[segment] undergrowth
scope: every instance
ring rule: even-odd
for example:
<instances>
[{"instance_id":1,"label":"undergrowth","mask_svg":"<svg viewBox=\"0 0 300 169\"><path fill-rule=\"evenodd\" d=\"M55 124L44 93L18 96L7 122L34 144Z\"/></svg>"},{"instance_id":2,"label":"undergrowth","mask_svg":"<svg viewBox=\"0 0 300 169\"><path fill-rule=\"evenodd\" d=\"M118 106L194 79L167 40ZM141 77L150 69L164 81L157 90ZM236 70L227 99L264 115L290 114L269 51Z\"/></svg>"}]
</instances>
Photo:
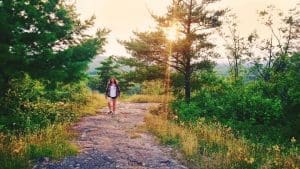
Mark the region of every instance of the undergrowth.
<instances>
[{"instance_id":1,"label":"undergrowth","mask_svg":"<svg viewBox=\"0 0 300 169\"><path fill-rule=\"evenodd\" d=\"M281 145L270 145L266 146L251 142L241 137L234 136L231 128L223 126L219 123L207 123L205 119L199 119L195 124L190 124L166 119L159 115L149 114L144 118L148 129L158 137L162 143L174 145L180 149L184 155L190 168L245 168L254 169L258 168L275 169L283 169L281 168L294 169L299 168L300 164L299 148L295 145L297 140L292 139L289 147Z\"/></svg>"},{"instance_id":2,"label":"undergrowth","mask_svg":"<svg viewBox=\"0 0 300 169\"><path fill-rule=\"evenodd\" d=\"M56 160L62 158L66 156L75 155L78 151L78 147L70 142L76 135L69 127L73 124L70 122L65 123L55 123L43 129L38 130L34 132L27 132L19 134L5 133L0 133L0 159L1 169L16 169L31 168L35 160L46 157L52 159ZM96 92L90 92L86 98L84 103L60 103L58 104L66 110L71 111L76 115L76 120L83 116L96 114L96 109L106 105L105 97Z\"/></svg>"}]
</instances>

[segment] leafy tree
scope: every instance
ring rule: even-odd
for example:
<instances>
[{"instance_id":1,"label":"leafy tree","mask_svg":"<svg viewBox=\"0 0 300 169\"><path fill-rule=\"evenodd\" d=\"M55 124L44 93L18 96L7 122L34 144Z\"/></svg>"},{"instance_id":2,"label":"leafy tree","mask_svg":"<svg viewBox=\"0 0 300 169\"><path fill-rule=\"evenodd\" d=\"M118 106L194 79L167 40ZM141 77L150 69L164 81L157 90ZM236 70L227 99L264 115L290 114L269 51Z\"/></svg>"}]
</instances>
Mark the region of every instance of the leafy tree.
<instances>
[{"instance_id":1,"label":"leafy tree","mask_svg":"<svg viewBox=\"0 0 300 169\"><path fill-rule=\"evenodd\" d=\"M198 69L201 61L206 60L211 57L216 57L215 53L211 49L215 46L210 42L208 40L208 36L212 33L212 29L220 26L221 24L220 17L226 12L223 10L213 10L208 7L219 0L204 0L200 1L194 0L173 0L165 16L153 16L159 26L157 30L153 32L134 32L135 37L128 41L122 41L128 51L130 51L133 56L143 61L150 63L154 63L164 65L169 64L174 69L184 75L185 79L184 90L185 88L185 100L189 102L191 94L191 79L192 73ZM170 55L168 42L164 33L163 28L170 27L174 24L175 21L179 33L182 35L179 39L172 44L172 50ZM171 60L169 63L167 57L171 55Z\"/></svg>"},{"instance_id":2,"label":"leafy tree","mask_svg":"<svg viewBox=\"0 0 300 169\"><path fill-rule=\"evenodd\" d=\"M233 74L235 81L239 78L241 71L243 63L244 63L248 60L254 55L252 50L254 47L254 43L258 37L258 36L255 31L249 35L248 38L242 37L238 29L237 16L233 14L231 14L226 17L226 25L229 27L223 31L229 33L221 33L221 34L224 38L225 42L225 46L228 52L227 57L229 63L230 69L230 73Z\"/></svg>"},{"instance_id":3,"label":"leafy tree","mask_svg":"<svg viewBox=\"0 0 300 169\"><path fill-rule=\"evenodd\" d=\"M89 62L94 56L103 51L103 46L106 41L105 36L108 32L106 29L98 30L95 36L90 36L84 32L93 25L94 16L82 23L75 11L75 6L68 1L60 0L47 0L43 1L31 0L0 0L0 19L1 23L0 28L0 130L24 132L24 130L33 131L57 122L65 122L74 118L75 112L63 106L54 104L58 102L71 104L75 102L77 105L86 103L87 91L84 83L80 83L86 76L86 71Z\"/></svg>"},{"instance_id":4,"label":"leafy tree","mask_svg":"<svg viewBox=\"0 0 300 169\"><path fill-rule=\"evenodd\" d=\"M270 30L271 36L269 39L266 39L261 43L260 48L262 55L257 56L253 59L254 65L253 69L259 77L267 81L271 78L272 71L285 69L285 59L282 59L282 56L289 56L295 52L299 52L300 48L299 44L300 34L300 3L298 3L295 8L289 10L288 13L284 13L273 6L270 6L265 10L259 12L260 18L265 26ZM275 27L274 23L275 18L279 18L281 27Z\"/></svg>"},{"instance_id":5,"label":"leafy tree","mask_svg":"<svg viewBox=\"0 0 300 169\"><path fill-rule=\"evenodd\" d=\"M105 42L105 35L109 32L106 30L99 30L95 37L90 36L85 33L87 29L93 25L94 16L82 23L75 11L75 6L62 0L37 1L21 0L2 0L0 3L0 19L1 23L0 28L0 86L1 96L9 89L9 81L24 73L35 79L51 82L53 85L56 82L62 82L66 83L79 81L85 76L85 72L89 61L98 53L103 51L102 47Z\"/></svg>"}]
</instances>

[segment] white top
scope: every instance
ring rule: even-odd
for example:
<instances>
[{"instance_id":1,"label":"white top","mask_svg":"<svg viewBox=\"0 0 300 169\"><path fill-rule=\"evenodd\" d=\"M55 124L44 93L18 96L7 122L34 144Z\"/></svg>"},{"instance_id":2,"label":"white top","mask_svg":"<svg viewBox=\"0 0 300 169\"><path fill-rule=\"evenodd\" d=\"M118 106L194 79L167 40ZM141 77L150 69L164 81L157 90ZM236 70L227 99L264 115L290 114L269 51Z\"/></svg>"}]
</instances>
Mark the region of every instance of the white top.
<instances>
[{"instance_id":1,"label":"white top","mask_svg":"<svg viewBox=\"0 0 300 169\"><path fill-rule=\"evenodd\" d=\"M110 91L109 96L112 97L116 97L117 95L117 88L115 84L112 84L110 87Z\"/></svg>"}]
</instances>

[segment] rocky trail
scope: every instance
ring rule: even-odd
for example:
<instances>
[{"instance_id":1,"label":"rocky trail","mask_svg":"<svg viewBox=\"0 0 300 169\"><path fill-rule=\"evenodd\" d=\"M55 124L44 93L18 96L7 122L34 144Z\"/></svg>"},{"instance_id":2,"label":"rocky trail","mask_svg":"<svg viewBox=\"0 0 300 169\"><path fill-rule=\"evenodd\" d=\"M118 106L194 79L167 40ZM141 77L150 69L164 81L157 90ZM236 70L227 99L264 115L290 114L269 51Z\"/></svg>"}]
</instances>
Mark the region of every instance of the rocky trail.
<instances>
[{"instance_id":1,"label":"rocky trail","mask_svg":"<svg viewBox=\"0 0 300 169\"><path fill-rule=\"evenodd\" d=\"M174 158L174 152L172 148L160 145L153 135L152 135L144 129L142 127L144 123L144 117L150 107L155 105L148 103L119 103L117 113L114 115L107 114L108 110L107 108L101 109L96 116L85 117L81 119L81 121L74 125L73 129L79 133L79 137L73 142L78 145L80 149L80 151L77 156L67 157L58 162L54 162L47 160L43 160L34 166L35 169L47 168L48 169L119 169L146 169L150 168L157 169L186 169L186 167L180 164L180 162Z\"/></svg>"}]
</instances>

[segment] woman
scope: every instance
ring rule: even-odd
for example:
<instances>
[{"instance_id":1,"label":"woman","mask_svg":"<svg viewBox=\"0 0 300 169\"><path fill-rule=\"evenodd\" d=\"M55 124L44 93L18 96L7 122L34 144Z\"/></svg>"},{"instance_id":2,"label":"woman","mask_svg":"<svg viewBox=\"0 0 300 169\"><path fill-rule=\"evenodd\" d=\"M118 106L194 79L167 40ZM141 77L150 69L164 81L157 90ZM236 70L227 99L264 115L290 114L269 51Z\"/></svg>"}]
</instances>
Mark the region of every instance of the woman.
<instances>
[{"instance_id":1,"label":"woman","mask_svg":"<svg viewBox=\"0 0 300 169\"><path fill-rule=\"evenodd\" d=\"M118 85L117 80L115 78L111 78L108 83L106 90L106 99L108 96L108 103L109 113L112 114L110 113L114 114L116 109L116 100L118 96L119 98L120 94L120 89Z\"/></svg>"}]
</instances>

